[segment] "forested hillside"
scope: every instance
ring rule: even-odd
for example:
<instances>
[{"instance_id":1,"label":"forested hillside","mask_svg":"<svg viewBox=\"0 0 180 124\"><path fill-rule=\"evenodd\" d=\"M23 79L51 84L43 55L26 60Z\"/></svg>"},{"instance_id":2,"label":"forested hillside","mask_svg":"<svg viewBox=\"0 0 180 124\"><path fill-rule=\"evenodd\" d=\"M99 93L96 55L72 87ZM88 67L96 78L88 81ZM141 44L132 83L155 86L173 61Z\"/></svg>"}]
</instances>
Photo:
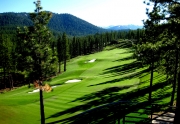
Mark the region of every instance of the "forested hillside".
<instances>
[{"instance_id":1,"label":"forested hillside","mask_svg":"<svg viewBox=\"0 0 180 124\"><path fill-rule=\"evenodd\" d=\"M80 36L87 35L91 34L100 33L107 31L106 29L103 29L94 25L90 24L90 23L72 15L68 14L57 14L53 13L52 16L51 20L49 21L48 26L52 31L61 33L66 32L66 34L74 36ZM29 26L33 24L30 18L28 13L1 13L0 16L0 31L1 33L6 32L11 32L11 33L15 30L17 26Z\"/></svg>"},{"instance_id":2,"label":"forested hillside","mask_svg":"<svg viewBox=\"0 0 180 124\"><path fill-rule=\"evenodd\" d=\"M33 24L29 17L29 14L27 13L0 13L0 34L15 34L16 32L17 27L20 26L20 27L25 26L29 26Z\"/></svg>"},{"instance_id":3,"label":"forested hillside","mask_svg":"<svg viewBox=\"0 0 180 124\"><path fill-rule=\"evenodd\" d=\"M79 18L69 14L53 14L52 19L50 21L48 25L50 29L57 30L55 31L65 32L69 35L75 36L86 35L90 34L101 33L107 31L107 30L100 28L91 24L90 23L83 20Z\"/></svg>"}]
</instances>

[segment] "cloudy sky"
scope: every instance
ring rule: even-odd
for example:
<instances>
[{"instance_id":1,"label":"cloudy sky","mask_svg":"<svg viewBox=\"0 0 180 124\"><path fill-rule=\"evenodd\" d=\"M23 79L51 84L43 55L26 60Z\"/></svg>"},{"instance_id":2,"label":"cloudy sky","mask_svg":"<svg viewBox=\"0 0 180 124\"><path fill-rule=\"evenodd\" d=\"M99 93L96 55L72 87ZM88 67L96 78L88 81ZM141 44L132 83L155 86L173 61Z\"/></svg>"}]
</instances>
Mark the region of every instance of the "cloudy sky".
<instances>
[{"instance_id":1,"label":"cloudy sky","mask_svg":"<svg viewBox=\"0 0 180 124\"><path fill-rule=\"evenodd\" d=\"M97 26L104 27L112 25L126 25L130 24L139 25L143 25L142 20L147 18L146 14L145 14L147 6L143 3L143 0L41 0L41 4L44 10L50 11L56 13L68 13L87 21ZM37 0L0 0L0 13L5 12L33 12L36 6L32 3Z\"/></svg>"}]
</instances>

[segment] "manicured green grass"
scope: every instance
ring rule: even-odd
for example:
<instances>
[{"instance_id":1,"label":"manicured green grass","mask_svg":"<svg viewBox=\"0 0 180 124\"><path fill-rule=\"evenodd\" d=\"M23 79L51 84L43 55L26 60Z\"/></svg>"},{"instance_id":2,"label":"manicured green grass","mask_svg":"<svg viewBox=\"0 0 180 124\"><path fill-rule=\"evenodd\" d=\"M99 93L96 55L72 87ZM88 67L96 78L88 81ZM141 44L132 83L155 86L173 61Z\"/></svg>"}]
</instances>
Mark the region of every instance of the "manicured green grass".
<instances>
[{"instance_id":1,"label":"manicured green grass","mask_svg":"<svg viewBox=\"0 0 180 124\"><path fill-rule=\"evenodd\" d=\"M82 56L72 59L67 63L67 71L57 76L51 80L46 82L52 85L60 85L54 89L53 92L48 93L44 92L44 105L45 111L46 123L50 122L59 121L67 118L82 112L89 109L105 104L120 100L123 98L123 94L128 94L132 92L136 92L139 88L140 90L149 85L149 72L143 71L148 67L141 68L137 62L131 56L132 54L129 49L123 49L115 48L117 49L108 50L90 55ZM28 89L27 85L14 90L0 95L0 123L5 124L40 124L39 93L28 94L28 92L33 90L33 88ZM147 100L148 94L144 93L136 97L128 98L130 99L139 101L143 101ZM164 76L158 76L159 74L155 73L154 85L164 78ZM82 81L80 82L68 84L64 83L66 81L72 79L82 79ZM93 59L97 60L93 63L84 63ZM154 96L152 97L156 97L156 92L153 92ZM166 102L170 98L164 98ZM160 89L159 92L160 92L164 89Z\"/></svg>"}]
</instances>

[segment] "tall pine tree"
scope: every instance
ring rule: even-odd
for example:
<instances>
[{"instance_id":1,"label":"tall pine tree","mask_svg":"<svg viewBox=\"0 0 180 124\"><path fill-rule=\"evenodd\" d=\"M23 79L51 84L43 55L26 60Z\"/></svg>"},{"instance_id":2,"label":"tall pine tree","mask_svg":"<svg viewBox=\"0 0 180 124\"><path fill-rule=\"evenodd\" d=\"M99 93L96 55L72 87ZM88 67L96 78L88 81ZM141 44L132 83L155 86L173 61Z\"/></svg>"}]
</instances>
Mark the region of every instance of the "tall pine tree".
<instances>
[{"instance_id":1,"label":"tall pine tree","mask_svg":"<svg viewBox=\"0 0 180 124\"><path fill-rule=\"evenodd\" d=\"M29 27L24 27L23 32L19 27L18 30L18 34L20 42L19 46L22 46L18 49L19 55L19 59L22 60L23 64L24 65L22 69L28 71L34 80L38 80L40 87L43 87L42 86L43 80L44 80L52 75L55 75L57 66L56 57L53 53L52 46L53 37L51 33L47 27L47 25L49 21L52 16L52 13L44 11L42 11L41 3L40 0L37 0L37 2L34 2L36 7L35 11L34 13L30 13L30 17L33 22L33 26ZM43 103L43 93L42 88L40 88L40 100L41 120L41 124L45 124L44 106Z\"/></svg>"}]
</instances>

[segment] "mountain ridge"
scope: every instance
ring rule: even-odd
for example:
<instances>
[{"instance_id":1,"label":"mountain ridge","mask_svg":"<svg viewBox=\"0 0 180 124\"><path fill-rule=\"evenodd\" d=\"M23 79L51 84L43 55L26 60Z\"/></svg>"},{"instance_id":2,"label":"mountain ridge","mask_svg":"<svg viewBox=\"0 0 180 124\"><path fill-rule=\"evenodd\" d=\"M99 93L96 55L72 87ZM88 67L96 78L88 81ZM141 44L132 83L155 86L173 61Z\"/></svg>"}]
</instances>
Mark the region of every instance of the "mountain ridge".
<instances>
[{"instance_id":1,"label":"mountain ridge","mask_svg":"<svg viewBox=\"0 0 180 124\"><path fill-rule=\"evenodd\" d=\"M94 25L73 15L67 13L61 14L52 13L53 15L48 24L48 27L53 31L61 33L65 32L67 34L73 36L80 36L93 34L98 33L106 32L107 30ZM8 12L6 13L0 13L0 30L3 29L5 29L7 27L12 27L14 28L18 26L29 26L33 25L33 23L30 18L29 13L23 13L25 12L20 13Z\"/></svg>"},{"instance_id":2,"label":"mountain ridge","mask_svg":"<svg viewBox=\"0 0 180 124\"><path fill-rule=\"evenodd\" d=\"M67 35L74 36L78 36L91 35L91 34L107 32L114 30L134 30L138 28L140 28L134 25L123 25L111 26L107 28L103 27L96 26L82 19L70 14L66 13L61 14L53 13L52 13L53 15L48 24L49 29L50 29L57 34L65 32ZM3 13L0 13L0 32L3 32L3 30L13 30L14 33L16 31L16 27L21 26L19 27L28 26L32 26L33 24L33 23L30 18L29 13L23 12L18 13L12 12L7 12Z\"/></svg>"},{"instance_id":3,"label":"mountain ridge","mask_svg":"<svg viewBox=\"0 0 180 124\"><path fill-rule=\"evenodd\" d=\"M67 13L61 14L54 14L53 12L53 16L50 21L48 25L51 29L60 31L65 32L70 35L77 35L90 34L101 33L107 31L107 30L94 25L88 22L73 15ZM67 30L67 29L71 29L72 30ZM82 33L85 32L87 33Z\"/></svg>"}]
</instances>

